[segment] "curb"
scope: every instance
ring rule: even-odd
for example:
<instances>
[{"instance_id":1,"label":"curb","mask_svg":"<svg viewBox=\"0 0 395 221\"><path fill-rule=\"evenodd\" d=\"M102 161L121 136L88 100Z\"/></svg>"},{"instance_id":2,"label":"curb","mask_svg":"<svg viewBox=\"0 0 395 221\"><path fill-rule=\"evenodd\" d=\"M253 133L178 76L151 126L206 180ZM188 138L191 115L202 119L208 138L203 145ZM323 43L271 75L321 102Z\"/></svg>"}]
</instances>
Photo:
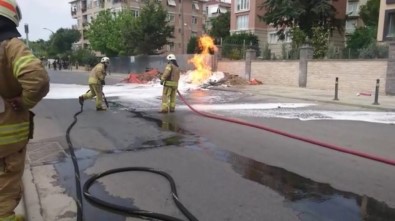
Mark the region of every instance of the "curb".
<instances>
[{"instance_id":1,"label":"curb","mask_svg":"<svg viewBox=\"0 0 395 221\"><path fill-rule=\"evenodd\" d=\"M22 178L23 182L24 195L23 196L23 201L25 212L25 219L28 221L44 221L44 219L41 214L41 205L37 191L37 189L35 185L34 184L34 179L32 174L30 165L26 163L25 167L24 174Z\"/></svg>"},{"instance_id":2,"label":"curb","mask_svg":"<svg viewBox=\"0 0 395 221\"><path fill-rule=\"evenodd\" d=\"M355 107L360 107L375 110L387 111L391 112L395 112L395 108L391 108L376 106L361 104L356 104L339 101L326 100L313 98L305 98L294 96L289 96L276 94L260 93L258 94L261 95L274 97L278 97L285 98L302 100L306 101L310 101L326 103L333 104L348 106ZM232 89L223 88L221 89L213 88L209 88L212 90L216 90L234 92L238 92L254 94L252 91L250 91L242 89L236 89L238 88Z\"/></svg>"}]
</instances>

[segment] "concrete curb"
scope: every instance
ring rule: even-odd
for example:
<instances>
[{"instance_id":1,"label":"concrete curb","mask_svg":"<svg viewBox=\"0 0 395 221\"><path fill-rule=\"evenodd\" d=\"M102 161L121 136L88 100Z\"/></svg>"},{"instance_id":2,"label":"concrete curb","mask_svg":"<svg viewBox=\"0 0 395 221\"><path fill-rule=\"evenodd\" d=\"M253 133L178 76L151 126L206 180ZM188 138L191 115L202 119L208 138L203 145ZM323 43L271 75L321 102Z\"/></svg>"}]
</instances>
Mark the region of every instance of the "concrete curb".
<instances>
[{"instance_id":1,"label":"concrete curb","mask_svg":"<svg viewBox=\"0 0 395 221\"><path fill-rule=\"evenodd\" d=\"M23 182L24 193L23 200L25 211L25 219L28 221L44 221L44 219L41 214L41 205L38 194L36 186L34 184L34 179L32 174L30 165L26 163L25 167L24 174L22 178Z\"/></svg>"},{"instance_id":2,"label":"concrete curb","mask_svg":"<svg viewBox=\"0 0 395 221\"><path fill-rule=\"evenodd\" d=\"M289 96L277 94L265 93L260 92L259 95L269 96L274 97L278 97L292 99L296 99L300 100L309 101L319 102L333 104L348 106L355 107L367 108L368 109L386 111L395 112L395 108L390 108L377 106L361 104L350 103L346 102L330 100L321 99L313 98L309 98L294 96ZM220 88L207 88L210 90L215 90L233 92L249 93L253 94L253 92L247 90L235 88L231 89L224 88L218 89Z\"/></svg>"},{"instance_id":3,"label":"concrete curb","mask_svg":"<svg viewBox=\"0 0 395 221\"><path fill-rule=\"evenodd\" d=\"M304 98L292 96L276 95L271 94L267 94L261 93L261 95L269 96L286 98L303 100L308 101L312 101L325 103L341 105L348 106L356 107L360 107L370 109L385 111L395 112L395 109L391 108L382 107L369 105L360 104L356 104L339 101L326 100L322 99L308 98Z\"/></svg>"}]
</instances>

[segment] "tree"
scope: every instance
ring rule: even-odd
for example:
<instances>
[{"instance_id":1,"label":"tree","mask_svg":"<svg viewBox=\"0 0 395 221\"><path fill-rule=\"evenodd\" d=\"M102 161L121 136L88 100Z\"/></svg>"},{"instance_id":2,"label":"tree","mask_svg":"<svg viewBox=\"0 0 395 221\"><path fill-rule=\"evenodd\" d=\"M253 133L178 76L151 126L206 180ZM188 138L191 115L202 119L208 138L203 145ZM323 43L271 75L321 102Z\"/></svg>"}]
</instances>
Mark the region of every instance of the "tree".
<instances>
[{"instance_id":1,"label":"tree","mask_svg":"<svg viewBox=\"0 0 395 221\"><path fill-rule=\"evenodd\" d=\"M106 10L100 12L96 18L92 21L87 32L87 36L90 42L92 49L99 51L104 54L108 56L116 56L120 54L124 47L121 31L124 27L122 25L121 21L129 19L131 20L132 18L131 14L126 11L115 15L110 10Z\"/></svg>"},{"instance_id":2,"label":"tree","mask_svg":"<svg viewBox=\"0 0 395 221\"><path fill-rule=\"evenodd\" d=\"M40 57L48 57L49 43L48 41L44 41L43 39L40 39L36 41L29 42L29 46L35 55L35 56Z\"/></svg>"},{"instance_id":3,"label":"tree","mask_svg":"<svg viewBox=\"0 0 395 221\"><path fill-rule=\"evenodd\" d=\"M359 14L363 21L366 27L361 27L357 28L351 35L347 37L347 47L352 53L354 57L357 57L359 53L359 50L373 47L372 44L376 43L376 38L378 23L378 19L380 7L380 0L369 0L366 5L362 6Z\"/></svg>"},{"instance_id":4,"label":"tree","mask_svg":"<svg viewBox=\"0 0 395 221\"><path fill-rule=\"evenodd\" d=\"M378 26L378 22L380 6L380 0L369 0L366 4L366 5L361 6L359 14L363 21L366 26L372 27L376 27Z\"/></svg>"},{"instance_id":5,"label":"tree","mask_svg":"<svg viewBox=\"0 0 395 221\"><path fill-rule=\"evenodd\" d=\"M188 54L192 54L197 53L199 49L198 42L198 38L196 37L191 37L188 43L187 48L187 52Z\"/></svg>"},{"instance_id":6,"label":"tree","mask_svg":"<svg viewBox=\"0 0 395 221\"><path fill-rule=\"evenodd\" d=\"M51 44L50 48L51 52L57 55L60 54L64 54L70 52L72 48L72 44L76 42L81 38L81 34L78 30L61 28L57 30L55 34L51 35L50 42Z\"/></svg>"},{"instance_id":7,"label":"tree","mask_svg":"<svg viewBox=\"0 0 395 221\"><path fill-rule=\"evenodd\" d=\"M245 54L247 48L251 48L256 50L257 54L260 55L259 46L259 40L257 36L251 33L242 33L238 34L233 34L225 38L223 42L223 48L222 52L224 56L225 57L237 60L243 58Z\"/></svg>"},{"instance_id":8,"label":"tree","mask_svg":"<svg viewBox=\"0 0 395 221\"><path fill-rule=\"evenodd\" d=\"M278 35L280 40L285 40L285 29L297 27L306 34L309 39L312 39L314 31L313 30L314 27L323 27L328 30L336 29L341 33L343 30L343 20L336 18L336 8L332 5L330 0L267 0L260 6L260 10L265 9L265 15L258 17L268 24L273 24L274 27L278 28Z\"/></svg>"},{"instance_id":9,"label":"tree","mask_svg":"<svg viewBox=\"0 0 395 221\"><path fill-rule=\"evenodd\" d=\"M218 39L223 38L223 39L230 35L230 12L225 12L227 13L221 14L218 17L211 19L211 22L212 26L210 31L210 35Z\"/></svg>"},{"instance_id":10,"label":"tree","mask_svg":"<svg viewBox=\"0 0 395 221\"><path fill-rule=\"evenodd\" d=\"M155 0L148 0L145 5L140 12L140 16L134 19L129 23L125 23L128 25L124 25L121 30L122 36L126 41L124 47L126 46L127 48L137 54L149 54L147 55L159 54L161 53L157 51L169 43L168 39L173 37L173 33L174 27L170 26L167 19L168 13L163 7L161 3Z\"/></svg>"}]
</instances>

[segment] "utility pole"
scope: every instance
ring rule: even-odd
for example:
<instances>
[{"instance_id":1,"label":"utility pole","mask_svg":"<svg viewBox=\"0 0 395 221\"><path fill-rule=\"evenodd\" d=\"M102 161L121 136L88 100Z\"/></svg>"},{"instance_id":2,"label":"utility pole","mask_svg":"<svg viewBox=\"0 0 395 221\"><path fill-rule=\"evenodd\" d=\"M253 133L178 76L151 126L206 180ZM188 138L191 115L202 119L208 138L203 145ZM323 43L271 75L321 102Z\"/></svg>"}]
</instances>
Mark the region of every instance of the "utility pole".
<instances>
[{"instance_id":1,"label":"utility pole","mask_svg":"<svg viewBox=\"0 0 395 221\"><path fill-rule=\"evenodd\" d=\"M25 24L24 26L26 37L26 44L29 49L29 35L28 37L29 32L29 28L28 24Z\"/></svg>"},{"instance_id":2,"label":"utility pole","mask_svg":"<svg viewBox=\"0 0 395 221\"><path fill-rule=\"evenodd\" d=\"M182 46L182 54L186 53L185 52L185 44L184 35L185 37L184 30L184 25L185 27L184 20L184 11L183 2L182 0L180 5L181 9L180 8L181 15L181 35L182 39L181 40L182 44L181 42Z\"/></svg>"}]
</instances>

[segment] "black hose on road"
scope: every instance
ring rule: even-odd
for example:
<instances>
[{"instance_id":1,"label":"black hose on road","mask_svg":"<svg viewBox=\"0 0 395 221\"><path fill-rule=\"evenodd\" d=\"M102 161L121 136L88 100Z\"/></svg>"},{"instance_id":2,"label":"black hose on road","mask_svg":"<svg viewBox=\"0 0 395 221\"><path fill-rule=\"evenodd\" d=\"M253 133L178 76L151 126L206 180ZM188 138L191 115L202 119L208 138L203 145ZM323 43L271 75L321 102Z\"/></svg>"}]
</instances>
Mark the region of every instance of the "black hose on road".
<instances>
[{"instance_id":1,"label":"black hose on road","mask_svg":"<svg viewBox=\"0 0 395 221\"><path fill-rule=\"evenodd\" d=\"M182 219L162 214L149 211L136 209L110 203L96 197L89 192L90 187L99 179L106 176L118 173L127 172L146 172L159 175L167 179L170 184L172 197L176 205L189 221L198 221L198 219L187 210L187 208L179 201L175 181L168 173L151 168L141 167L128 167L124 168L120 168L109 170L91 177L83 184L83 196L92 204L113 212L125 214L132 217L147 218L152 218L164 221L183 221ZM84 221L83 210L83 201L81 187L81 183L80 172L77 158L75 154L74 147L71 141L70 136L71 131L78 121L78 117L83 111L83 105L81 105L81 110L74 114L74 120L68 128L66 132L66 138L71 156L74 168L76 188L77 217L77 221Z\"/></svg>"}]
</instances>

